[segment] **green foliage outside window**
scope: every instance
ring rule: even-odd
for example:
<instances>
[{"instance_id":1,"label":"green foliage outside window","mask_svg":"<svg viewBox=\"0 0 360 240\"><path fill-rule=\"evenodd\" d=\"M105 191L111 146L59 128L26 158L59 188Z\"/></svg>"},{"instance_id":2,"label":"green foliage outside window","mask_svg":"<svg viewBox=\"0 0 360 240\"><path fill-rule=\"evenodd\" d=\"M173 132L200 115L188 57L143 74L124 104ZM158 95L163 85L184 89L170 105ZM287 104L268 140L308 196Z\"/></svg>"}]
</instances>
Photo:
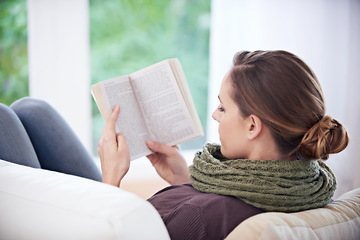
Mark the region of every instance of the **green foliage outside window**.
<instances>
[{"instance_id":1,"label":"green foliage outside window","mask_svg":"<svg viewBox=\"0 0 360 240\"><path fill-rule=\"evenodd\" d=\"M0 102L9 105L15 100L28 95L28 71L27 38L27 25L26 4L26 0L1 0L0 3Z\"/></svg>"},{"instance_id":2,"label":"green foliage outside window","mask_svg":"<svg viewBox=\"0 0 360 240\"><path fill-rule=\"evenodd\" d=\"M175 57L179 58L183 66L203 127L206 127L208 81L209 26L210 22L210 0L171 0L167 1L159 0L114 0L110 1L90 0L90 27L91 49L91 71L93 84L103 80L131 73L152 64L165 59ZM104 123L95 104L93 104L93 118L95 127L93 132L95 148ZM193 148L200 148L204 141L204 137L182 145L182 149Z\"/></svg>"},{"instance_id":3,"label":"green foliage outside window","mask_svg":"<svg viewBox=\"0 0 360 240\"><path fill-rule=\"evenodd\" d=\"M167 0L89 0L90 14L91 66L92 84L103 80L130 73L162 60L175 57L179 58L183 66L203 127L206 127L208 79L208 63L210 11L210 0ZM17 99L29 95L28 80L27 25L27 0L0 0L0 102L8 105ZM93 105L93 141L95 150L104 123L94 102ZM204 138L182 145L182 148L198 148L204 143Z\"/></svg>"}]
</instances>

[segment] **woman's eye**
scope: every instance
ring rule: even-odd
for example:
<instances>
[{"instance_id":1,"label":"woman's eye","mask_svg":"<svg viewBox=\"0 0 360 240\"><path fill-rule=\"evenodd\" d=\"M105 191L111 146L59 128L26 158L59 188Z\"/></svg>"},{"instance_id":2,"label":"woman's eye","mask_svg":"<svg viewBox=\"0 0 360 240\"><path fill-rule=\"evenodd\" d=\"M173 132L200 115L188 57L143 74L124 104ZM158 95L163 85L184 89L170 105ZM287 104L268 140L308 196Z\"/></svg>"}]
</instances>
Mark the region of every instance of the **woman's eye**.
<instances>
[{"instance_id":1,"label":"woman's eye","mask_svg":"<svg viewBox=\"0 0 360 240\"><path fill-rule=\"evenodd\" d=\"M221 105L220 107L219 105L218 110L221 112L225 111L225 110Z\"/></svg>"}]
</instances>

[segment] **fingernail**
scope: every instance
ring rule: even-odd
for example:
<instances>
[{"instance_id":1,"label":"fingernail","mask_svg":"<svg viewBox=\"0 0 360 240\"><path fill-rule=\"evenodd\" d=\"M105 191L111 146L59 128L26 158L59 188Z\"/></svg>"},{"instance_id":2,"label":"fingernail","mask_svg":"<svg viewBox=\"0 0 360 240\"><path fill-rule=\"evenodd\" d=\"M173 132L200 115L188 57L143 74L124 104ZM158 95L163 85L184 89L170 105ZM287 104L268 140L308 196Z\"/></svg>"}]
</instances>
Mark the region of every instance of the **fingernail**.
<instances>
[{"instance_id":1,"label":"fingernail","mask_svg":"<svg viewBox=\"0 0 360 240\"><path fill-rule=\"evenodd\" d=\"M154 146L154 142L150 140L146 140L146 144L151 147Z\"/></svg>"}]
</instances>

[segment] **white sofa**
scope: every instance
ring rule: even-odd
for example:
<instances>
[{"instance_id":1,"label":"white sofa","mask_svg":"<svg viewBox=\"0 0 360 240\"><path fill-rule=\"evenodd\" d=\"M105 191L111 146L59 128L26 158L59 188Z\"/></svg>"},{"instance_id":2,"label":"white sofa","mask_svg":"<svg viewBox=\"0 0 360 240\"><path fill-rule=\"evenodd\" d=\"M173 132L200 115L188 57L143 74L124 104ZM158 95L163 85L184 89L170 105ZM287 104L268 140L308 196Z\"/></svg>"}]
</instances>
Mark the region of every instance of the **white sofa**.
<instances>
[{"instance_id":1,"label":"white sofa","mask_svg":"<svg viewBox=\"0 0 360 240\"><path fill-rule=\"evenodd\" d=\"M17 165L0 160L0 239L5 240L10 239L19 240L23 239L46 240L56 239L63 240L83 240L141 239L170 239L161 218L151 204L133 194L109 185L75 176Z\"/></svg>"},{"instance_id":2,"label":"white sofa","mask_svg":"<svg viewBox=\"0 0 360 240\"><path fill-rule=\"evenodd\" d=\"M167 231L157 211L146 201L133 194L108 185L78 177L14 164L0 160L0 240L14 239L18 240L25 239L68 239L85 240L98 239L170 239ZM360 239L360 189L356 189L344 195L333 203L323 208L290 214L280 213L265 213L254 216L243 222L229 235L227 239L355 239Z\"/></svg>"},{"instance_id":3,"label":"white sofa","mask_svg":"<svg viewBox=\"0 0 360 240\"><path fill-rule=\"evenodd\" d=\"M299 239L304 240L308 239L315 240L360 240L360 187L343 195L328 205L322 208L304 211L290 214L286 213L263 213L252 217L243 222L228 235L227 240L241 239L252 240L266 240L281 239L292 240Z\"/></svg>"}]
</instances>

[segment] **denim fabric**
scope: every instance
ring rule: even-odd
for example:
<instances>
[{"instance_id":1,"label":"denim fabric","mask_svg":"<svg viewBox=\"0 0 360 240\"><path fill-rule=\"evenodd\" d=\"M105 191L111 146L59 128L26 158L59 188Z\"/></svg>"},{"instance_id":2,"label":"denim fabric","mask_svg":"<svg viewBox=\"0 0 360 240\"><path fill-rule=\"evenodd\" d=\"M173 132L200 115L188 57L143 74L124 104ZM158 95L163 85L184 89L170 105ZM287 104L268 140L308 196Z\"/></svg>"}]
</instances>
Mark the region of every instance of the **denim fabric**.
<instances>
[{"instance_id":1,"label":"denim fabric","mask_svg":"<svg viewBox=\"0 0 360 240\"><path fill-rule=\"evenodd\" d=\"M102 179L101 174L90 154L86 150L70 127L60 115L57 111L44 101L27 97L16 101L10 107L0 104L0 159L16 163L33 167L41 167L41 168L87 178L99 181Z\"/></svg>"}]
</instances>

